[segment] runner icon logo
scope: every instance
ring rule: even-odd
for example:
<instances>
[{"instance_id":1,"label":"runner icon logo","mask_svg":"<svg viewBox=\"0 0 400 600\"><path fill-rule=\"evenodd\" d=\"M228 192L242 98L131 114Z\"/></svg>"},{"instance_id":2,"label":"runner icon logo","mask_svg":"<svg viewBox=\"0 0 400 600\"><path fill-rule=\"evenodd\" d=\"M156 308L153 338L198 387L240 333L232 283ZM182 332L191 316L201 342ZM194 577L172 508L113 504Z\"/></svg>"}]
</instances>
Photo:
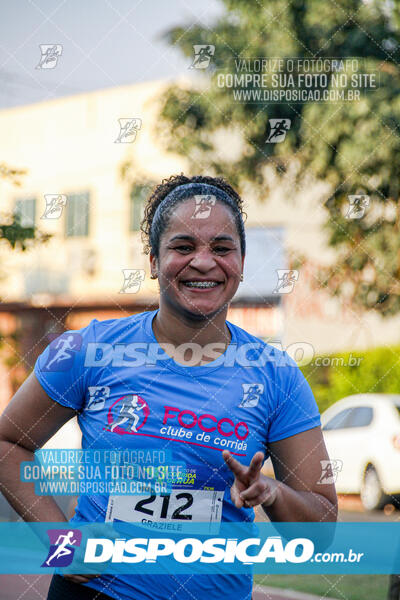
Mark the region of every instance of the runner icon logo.
<instances>
[{"instance_id":1,"label":"runner icon logo","mask_svg":"<svg viewBox=\"0 0 400 600\"><path fill-rule=\"evenodd\" d=\"M194 55L194 59L189 68L192 69L206 69L210 64L211 59L215 52L215 46L210 44L193 44Z\"/></svg>"},{"instance_id":2,"label":"runner icon logo","mask_svg":"<svg viewBox=\"0 0 400 600\"><path fill-rule=\"evenodd\" d=\"M75 549L73 546L77 547L80 546L82 538L82 532L78 530L60 529L47 530L48 537L49 535L50 546L47 557L41 567L65 567L71 565L74 555Z\"/></svg>"},{"instance_id":3,"label":"runner icon logo","mask_svg":"<svg viewBox=\"0 0 400 600\"><path fill-rule=\"evenodd\" d=\"M75 352L80 350L82 342L81 334L69 332L60 336L49 345L49 352L45 366L43 370L46 371L66 371L72 368L75 356Z\"/></svg>"},{"instance_id":4,"label":"runner icon logo","mask_svg":"<svg viewBox=\"0 0 400 600\"><path fill-rule=\"evenodd\" d=\"M89 386L88 389L90 396L86 409L88 411L98 411L103 409L105 404L106 399L110 396L110 386Z\"/></svg>"},{"instance_id":5,"label":"runner icon logo","mask_svg":"<svg viewBox=\"0 0 400 600\"><path fill-rule=\"evenodd\" d=\"M208 218L210 215L212 206L214 206L216 202L216 197L212 195L195 195L195 204L196 202L195 210L191 218L197 218L201 219Z\"/></svg>"},{"instance_id":6,"label":"runner icon logo","mask_svg":"<svg viewBox=\"0 0 400 600\"><path fill-rule=\"evenodd\" d=\"M62 55L63 47L61 44L40 44L39 47L40 47L41 57L36 69L52 69L56 67L58 62L58 58Z\"/></svg>"},{"instance_id":7,"label":"runner icon logo","mask_svg":"<svg viewBox=\"0 0 400 600\"><path fill-rule=\"evenodd\" d=\"M286 134L289 130L291 125L291 120L286 118L278 119L275 118L268 121L270 130L267 138L266 143L280 143L285 140Z\"/></svg>"},{"instance_id":8,"label":"runner icon logo","mask_svg":"<svg viewBox=\"0 0 400 600\"><path fill-rule=\"evenodd\" d=\"M336 482L339 473L342 469L343 465L343 461L339 459L332 460L320 460L321 468L321 475L319 480L316 484L331 484Z\"/></svg>"},{"instance_id":9,"label":"runner icon logo","mask_svg":"<svg viewBox=\"0 0 400 600\"><path fill-rule=\"evenodd\" d=\"M150 410L145 400L137 394L129 394L117 400L110 408L108 415L108 426L106 430L120 434L135 434L145 423L150 413Z\"/></svg>"},{"instance_id":10,"label":"runner icon logo","mask_svg":"<svg viewBox=\"0 0 400 600\"><path fill-rule=\"evenodd\" d=\"M248 408L252 408L257 406L261 395L264 391L264 385L259 383L249 383L251 384L245 383L247 384L242 384L243 392L243 397L238 407Z\"/></svg>"}]
</instances>

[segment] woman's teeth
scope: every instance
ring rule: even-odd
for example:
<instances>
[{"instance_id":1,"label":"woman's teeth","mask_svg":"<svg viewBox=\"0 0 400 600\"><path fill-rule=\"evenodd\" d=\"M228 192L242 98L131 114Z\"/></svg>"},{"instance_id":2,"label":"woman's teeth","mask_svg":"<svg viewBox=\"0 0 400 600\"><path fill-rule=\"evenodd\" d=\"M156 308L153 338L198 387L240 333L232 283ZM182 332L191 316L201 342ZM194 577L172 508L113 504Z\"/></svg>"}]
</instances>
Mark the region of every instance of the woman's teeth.
<instances>
[{"instance_id":1,"label":"woman's teeth","mask_svg":"<svg viewBox=\"0 0 400 600\"><path fill-rule=\"evenodd\" d=\"M185 286L193 288L210 288L215 287L220 284L219 283L214 281L186 281L187 282L183 282Z\"/></svg>"}]
</instances>

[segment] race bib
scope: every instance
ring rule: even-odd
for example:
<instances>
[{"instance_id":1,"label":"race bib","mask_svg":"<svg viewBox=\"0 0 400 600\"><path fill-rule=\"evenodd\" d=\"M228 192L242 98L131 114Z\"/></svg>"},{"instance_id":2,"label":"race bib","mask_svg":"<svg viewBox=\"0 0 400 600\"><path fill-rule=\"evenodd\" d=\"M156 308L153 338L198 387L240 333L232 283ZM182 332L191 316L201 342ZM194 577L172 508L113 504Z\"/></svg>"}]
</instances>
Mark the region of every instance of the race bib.
<instances>
[{"instance_id":1,"label":"race bib","mask_svg":"<svg viewBox=\"0 0 400 600\"><path fill-rule=\"evenodd\" d=\"M119 521L140 523L145 526L155 529L178 531L198 530L205 533L218 532L221 520L224 491L206 490L189 490L176 489L169 493L155 495L110 496L106 516L106 521ZM187 527L192 522L206 524L200 528Z\"/></svg>"}]
</instances>

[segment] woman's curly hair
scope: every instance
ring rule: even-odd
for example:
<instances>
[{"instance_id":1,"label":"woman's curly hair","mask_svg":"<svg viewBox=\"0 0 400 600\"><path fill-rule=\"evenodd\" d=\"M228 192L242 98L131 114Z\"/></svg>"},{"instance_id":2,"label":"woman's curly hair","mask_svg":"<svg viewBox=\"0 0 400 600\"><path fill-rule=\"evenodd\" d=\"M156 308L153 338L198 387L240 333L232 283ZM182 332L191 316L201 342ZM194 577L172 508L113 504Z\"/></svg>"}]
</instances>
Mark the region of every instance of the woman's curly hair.
<instances>
[{"instance_id":1,"label":"woman's curly hair","mask_svg":"<svg viewBox=\"0 0 400 600\"><path fill-rule=\"evenodd\" d=\"M205 183L221 189L230 197L237 209L234 216L239 218L242 223L246 215L243 209L243 202L241 198L231 185L226 182L222 177L205 176L199 175L188 177L182 173L179 175L174 175L162 180L161 184L156 186L147 201L144 212L144 216L141 225L142 239L144 247L144 251L147 255L152 251L157 257L158 253L158 248L153 248L150 239L150 234L154 216L157 209L160 204L168 194L181 185L193 183ZM236 218L236 223L238 227L238 232L241 238L242 250L244 247L244 228L239 226ZM158 232L157 239L157 246L159 246L160 237L168 222L168 217L164 222L163 230Z\"/></svg>"}]
</instances>

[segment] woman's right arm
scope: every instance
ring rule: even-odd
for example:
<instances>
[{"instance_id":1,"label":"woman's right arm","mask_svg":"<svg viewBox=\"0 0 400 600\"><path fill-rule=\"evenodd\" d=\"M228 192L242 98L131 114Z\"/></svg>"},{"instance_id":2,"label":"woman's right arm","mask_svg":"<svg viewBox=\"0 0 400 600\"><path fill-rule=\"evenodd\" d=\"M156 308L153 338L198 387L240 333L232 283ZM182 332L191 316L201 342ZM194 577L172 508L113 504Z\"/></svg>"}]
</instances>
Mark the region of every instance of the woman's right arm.
<instances>
[{"instance_id":1,"label":"woman's right arm","mask_svg":"<svg viewBox=\"0 0 400 600\"><path fill-rule=\"evenodd\" d=\"M0 489L10 504L25 521L36 522L63 522L68 520L51 496L40 496L35 494L34 483L22 482L20 476L20 466L23 461L30 461L34 459L34 451L40 448L63 424L76 415L76 410L63 406L49 398L38 381L33 372L18 390L0 417Z\"/></svg>"}]
</instances>

